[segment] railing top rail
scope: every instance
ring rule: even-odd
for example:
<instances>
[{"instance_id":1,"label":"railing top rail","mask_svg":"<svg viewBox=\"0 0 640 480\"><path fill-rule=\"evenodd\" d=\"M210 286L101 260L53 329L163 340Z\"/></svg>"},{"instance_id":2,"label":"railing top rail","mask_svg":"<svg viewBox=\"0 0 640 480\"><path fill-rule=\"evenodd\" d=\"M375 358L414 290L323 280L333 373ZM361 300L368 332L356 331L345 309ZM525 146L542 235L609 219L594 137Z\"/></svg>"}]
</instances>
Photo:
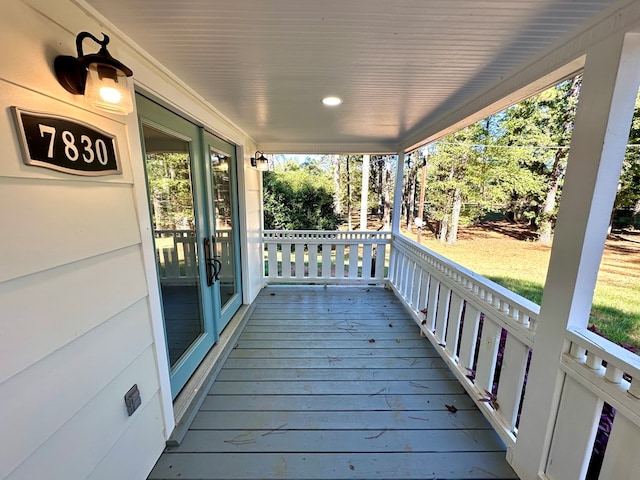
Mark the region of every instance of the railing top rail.
<instances>
[{"instance_id":1,"label":"railing top rail","mask_svg":"<svg viewBox=\"0 0 640 480\"><path fill-rule=\"evenodd\" d=\"M567 330L567 338L571 341L591 352L603 360L635 378L640 379L640 357L632 352L591 331L583 327L581 328L573 328Z\"/></svg>"},{"instance_id":2,"label":"railing top rail","mask_svg":"<svg viewBox=\"0 0 640 480\"><path fill-rule=\"evenodd\" d=\"M479 286L490 292L494 297L497 296L505 300L511 304L517 305L521 311L533 317L538 317L540 310L540 306L503 286L498 284L427 248L400 235L394 235L392 243L400 242L404 248L413 249L423 255L432 258L442 265L453 270Z\"/></svg>"},{"instance_id":3,"label":"railing top rail","mask_svg":"<svg viewBox=\"0 0 640 480\"><path fill-rule=\"evenodd\" d=\"M572 344L570 349L563 357L561 367L564 372L571 376L595 396L610 404L623 418L619 420L616 413L616 422L630 421L640 428L640 357L631 352L583 327L567 329L566 337Z\"/></svg>"},{"instance_id":4,"label":"railing top rail","mask_svg":"<svg viewBox=\"0 0 640 480\"><path fill-rule=\"evenodd\" d=\"M274 236L283 235L344 235L348 236L353 235L369 235L391 237L392 232L388 231L363 230L351 231L329 230L263 230L263 236L269 235Z\"/></svg>"}]
</instances>

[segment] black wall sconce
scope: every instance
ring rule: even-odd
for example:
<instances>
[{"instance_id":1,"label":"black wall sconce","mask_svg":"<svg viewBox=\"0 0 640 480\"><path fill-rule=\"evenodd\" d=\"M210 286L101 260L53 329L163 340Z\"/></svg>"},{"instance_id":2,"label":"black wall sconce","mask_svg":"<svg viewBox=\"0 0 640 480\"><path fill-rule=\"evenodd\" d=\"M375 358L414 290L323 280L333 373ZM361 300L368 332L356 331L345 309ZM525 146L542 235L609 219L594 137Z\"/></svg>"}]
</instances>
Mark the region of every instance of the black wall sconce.
<instances>
[{"instance_id":1,"label":"black wall sconce","mask_svg":"<svg viewBox=\"0 0 640 480\"><path fill-rule=\"evenodd\" d=\"M77 58L72 56L57 56L54 62L56 76L60 84L69 92L76 95L83 95L92 106L111 113L126 114L133 111L133 100L125 78L132 76L133 71L113 57L106 48L110 40L104 32L102 42L93 35L87 32L80 32L76 38ZM84 55L82 44L87 37L100 45L100 50L96 53Z\"/></svg>"},{"instance_id":2,"label":"black wall sconce","mask_svg":"<svg viewBox=\"0 0 640 480\"><path fill-rule=\"evenodd\" d=\"M270 168L270 163L269 159L265 157L263 153L257 150L253 157L250 159L252 167L257 169L261 171L268 171Z\"/></svg>"}]
</instances>

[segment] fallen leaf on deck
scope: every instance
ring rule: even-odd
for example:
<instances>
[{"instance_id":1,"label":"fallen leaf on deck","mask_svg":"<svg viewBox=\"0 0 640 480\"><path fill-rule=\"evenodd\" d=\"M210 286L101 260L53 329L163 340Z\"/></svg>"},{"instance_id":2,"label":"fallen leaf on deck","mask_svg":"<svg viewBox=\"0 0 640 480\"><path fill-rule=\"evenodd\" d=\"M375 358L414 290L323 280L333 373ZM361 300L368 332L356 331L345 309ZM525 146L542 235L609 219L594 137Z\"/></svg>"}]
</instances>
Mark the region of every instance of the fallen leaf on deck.
<instances>
[{"instance_id":1,"label":"fallen leaf on deck","mask_svg":"<svg viewBox=\"0 0 640 480\"><path fill-rule=\"evenodd\" d=\"M445 406L449 412L454 413L455 413L459 410L453 405L451 405L445 404Z\"/></svg>"}]
</instances>

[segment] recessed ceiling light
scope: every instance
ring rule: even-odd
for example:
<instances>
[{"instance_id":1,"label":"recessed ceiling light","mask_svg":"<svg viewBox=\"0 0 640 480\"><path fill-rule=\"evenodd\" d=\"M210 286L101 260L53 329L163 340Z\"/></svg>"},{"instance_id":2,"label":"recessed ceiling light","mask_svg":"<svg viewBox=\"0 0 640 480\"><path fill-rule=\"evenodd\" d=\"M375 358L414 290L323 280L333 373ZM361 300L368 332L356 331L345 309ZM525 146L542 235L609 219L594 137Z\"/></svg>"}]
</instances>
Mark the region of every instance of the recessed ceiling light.
<instances>
[{"instance_id":1,"label":"recessed ceiling light","mask_svg":"<svg viewBox=\"0 0 640 480\"><path fill-rule=\"evenodd\" d=\"M340 105L343 101L341 98L334 96L329 96L324 98L323 97L322 103L327 106L336 106Z\"/></svg>"}]
</instances>

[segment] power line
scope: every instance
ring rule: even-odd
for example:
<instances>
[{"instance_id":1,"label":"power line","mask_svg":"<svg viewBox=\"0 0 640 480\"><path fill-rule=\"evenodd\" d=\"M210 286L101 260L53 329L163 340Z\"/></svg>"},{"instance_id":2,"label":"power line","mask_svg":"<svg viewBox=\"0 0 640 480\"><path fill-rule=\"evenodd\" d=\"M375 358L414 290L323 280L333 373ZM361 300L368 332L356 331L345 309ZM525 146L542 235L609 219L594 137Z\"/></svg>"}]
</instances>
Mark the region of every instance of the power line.
<instances>
[{"instance_id":1,"label":"power line","mask_svg":"<svg viewBox=\"0 0 640 480\"><path fill-rule=\"evenodd\" d=\"M514 149L520 149L524 148L539 149L556 150L569 149L569 146L542 146L524 145L520 146L516 145L496 145L478 144L474 144L459 142L460 143L452 142L434 142L433 145L442 145L459 146L478 147L491 148Z\"/></svg>"},{"instance_id":2,"label":"power line","mask_svg":"<svg viewBox=\"0 0 640 480\"><path fill-rule=\"evenodd\" d=\"M429 145L435 145L433 146L441 145L460 146L477 147L504 149L520 149L524 148L537 149L556 150L569 149L569 146L544 146L522 145L497 145L477 144L473 144L461 142L444 142L438 141ZM629 148L640 148L640 144L627 144L626 147Z\"/></svg>"}]
</instances>

